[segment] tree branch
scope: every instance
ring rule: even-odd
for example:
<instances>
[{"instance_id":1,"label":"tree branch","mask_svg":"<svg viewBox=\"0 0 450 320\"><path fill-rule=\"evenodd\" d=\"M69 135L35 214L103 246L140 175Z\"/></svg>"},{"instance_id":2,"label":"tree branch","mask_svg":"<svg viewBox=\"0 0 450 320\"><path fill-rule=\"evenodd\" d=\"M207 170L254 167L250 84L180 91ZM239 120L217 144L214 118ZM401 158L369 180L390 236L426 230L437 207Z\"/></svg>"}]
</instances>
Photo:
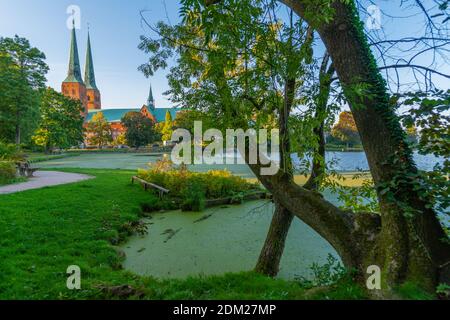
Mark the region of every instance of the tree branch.
<instances>
[{"instance_id":1,"label":"tree branch","mask_svg":"<svg viewBox=\"0 0 450 320\"><path fill-rule=\"evenodd\" d=\"M407 68L420 69L430 73L433 73L439 75L448 79L450 79L450 75L442 73L433 69L418 65L408 64L398 64L394 65L391 65L387 66L379 67L379 70L392 69Z\"/></svg>"}]
</instances>

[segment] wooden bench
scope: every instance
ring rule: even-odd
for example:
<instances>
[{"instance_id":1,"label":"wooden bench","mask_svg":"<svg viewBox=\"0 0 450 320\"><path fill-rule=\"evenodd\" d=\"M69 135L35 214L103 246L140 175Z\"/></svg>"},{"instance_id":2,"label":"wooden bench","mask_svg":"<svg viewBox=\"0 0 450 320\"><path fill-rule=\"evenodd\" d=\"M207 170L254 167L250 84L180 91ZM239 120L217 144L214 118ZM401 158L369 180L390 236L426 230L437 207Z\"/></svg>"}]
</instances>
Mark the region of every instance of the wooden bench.
<instances>
[{"instance_id":1,"label":"wooden bench","mask_svg":"<svg viewBox=\"0 0 450 320\"><path fill-rule=\"evenodd\" d=\"M164 194L166 194L170 192L171 191L155 184L148 182L136 176L133 176L132 179L132 183L137 182L139 183L143 186L145 191L147 191L149 187L157 190L160 198L163 198Z\"/></svg>"},{"instance_id":2,"label":"wooden bench","mask_svg":"<svg viewBox=\"0 0 450 320\"><path fill-rule=\"evenodd\" d=\"M32 168L29 162L17 162L16 165L18 172L19 176L23 177L27 177L29 178L33 177L34 173L40 169L38 168Z\"/></svg>"}]
</instances>

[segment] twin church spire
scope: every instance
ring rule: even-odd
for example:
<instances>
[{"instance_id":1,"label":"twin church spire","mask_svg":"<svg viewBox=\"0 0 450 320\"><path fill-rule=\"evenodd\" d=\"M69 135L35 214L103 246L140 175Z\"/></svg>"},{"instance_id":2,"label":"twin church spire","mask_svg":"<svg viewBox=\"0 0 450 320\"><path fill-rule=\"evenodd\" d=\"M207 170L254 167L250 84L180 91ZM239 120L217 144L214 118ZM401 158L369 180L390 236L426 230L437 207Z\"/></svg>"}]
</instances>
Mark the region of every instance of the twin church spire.
<instances>
[{"instance_id":1,"label":"twin church spire","mask_svg":"<svg viewBox=\"0 0 450 320\"><path fill-rule=\"evenodd\" d=\"M89 31L88 34L87 47L84 78L84 82L82 77L80 59L79 59L75 25L73 25L71 34L70 55L68 71L68 74L62 85L62 93L66 96L80 100L85 108L86 113L90 110L97 110L101 109L101 96L96 84L91 44Z\"/></svg>"},{"instance_id":2,"label":"twin church spire","mask_svg":"<svg viewBox=\"0 0 450 320\"><path fill-rule=\"evenodd\" d=\"M62 84L62 93L66 96L81 101L85 109L85 115L91 110L101 110L101 95L96 83L90 36L89 30L88 33L84 78L84 81L83 79L81 71L81 66L78 51L78 47L76 33L74 23L71 33L70 55L69 62L68 73L66 78ZM151 86L150 89L147 104L150 110L155 110L155 102Z\"/></svg>"},{"instance_id":3,"label":"twin church spire","mask_svg":"<svg viewBox=\"0 0 450 320\"><path fill-rule=\"evenodd\" d=\"M85 72L84 77L85 80L83 81L81 73L81 66L79 58L77 41L75 29L75 25L72 29L70 51L70 56L68 72L67 79L63 82L73 82L84 83L87 89L98 89L96 85L94 68L93 61L92 52L89 31L88 36L86 58Z\"/></svg>"},{"instance_id":4,"label":"twin church spire","mask_svg":"<svg viewBox=\"0 0 450 320\"><path fill-rule=\"evenodd\" d=\"M81 72L80 62L78 52L78 48L75 29L75 26L73 26L71 35L70 56L68 74L66 80L63 82L76 82L83 83Z\"/></svg>"},{"instance_id":5,"label":"twin church spire","mask_svg":"<svg viewBox=\"0 0 450 320\"><path fill-rule=\"evenodd\" d=\"M85 84L87 89L94 89L98 90L97 86L96 85L94 68L92 54L90 39L90 35L88 31L88 35L87 50L86 56L85 77Z\"/></svg>"}]
</instances>

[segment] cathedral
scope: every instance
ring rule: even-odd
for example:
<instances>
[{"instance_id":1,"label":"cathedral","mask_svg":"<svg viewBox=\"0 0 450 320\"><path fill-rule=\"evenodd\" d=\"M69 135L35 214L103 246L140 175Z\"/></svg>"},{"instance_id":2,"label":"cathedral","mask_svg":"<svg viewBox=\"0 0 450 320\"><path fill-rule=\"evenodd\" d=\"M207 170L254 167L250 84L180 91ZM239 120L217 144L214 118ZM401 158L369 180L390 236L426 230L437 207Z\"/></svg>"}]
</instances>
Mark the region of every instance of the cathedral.
<instances>
[{"instance_id":1,"label":"cathedral","mask_svg":"<svg viewBox=\"0 0 450 320\"><path fill-rule=\"evenodd\" d=\"M74 25L71 33L70 54L68 72L67 78L63 81L61 90L62 94L73 99L80 100L84 108L85 123L89 122L94 115L101 112L111 125L113 133L113 138L115 138L126 130L120 120L129 112L140 112L145 116L149 118L155 123L161 122L165 121L166 114L169 112L174 120L178 110L175 108L156 108L151 86L147 102L140 108L120 108L116 109L106 108L102 108L101 95L96 83L93 59L90 36L88 31L87 46L84 79L82 78L80 61L78 53L78 48L75 27Z\"/></svg>"}]
</instances>

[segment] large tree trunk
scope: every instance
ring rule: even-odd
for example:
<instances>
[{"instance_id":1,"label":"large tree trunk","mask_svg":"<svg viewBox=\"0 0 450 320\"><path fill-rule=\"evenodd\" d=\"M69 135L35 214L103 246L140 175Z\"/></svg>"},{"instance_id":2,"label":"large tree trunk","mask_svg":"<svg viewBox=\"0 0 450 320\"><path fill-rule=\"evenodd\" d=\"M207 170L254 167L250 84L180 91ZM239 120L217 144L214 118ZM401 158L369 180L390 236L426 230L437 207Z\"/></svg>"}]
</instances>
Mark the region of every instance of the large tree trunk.
<instances>
[{"instance_id":1,"label":"large tree trunk","mask_svg":"<svg viewBox=\"0 0 450 320\"><path fill-rule=\"evenodd\" d=\"M286 209L275 199L275 209L270 228L256 266L254 271L273 277L278 274L281 259L284 249L287 237L294 215ZM280 143L280 170L287 179L292 179L293 175L288 121L295 95L296 83L296 79L286 79L284 95L284 104L279 113Z\"/></svg>"},{"instance_id":2,"label":"large tree trunk","mask_svg":"<svg viewBox=\"0 0 450 320\"><path fill-rule=\"evenodd\" d=\"M281 260L289 230L294 217L295 216L282 206L279 202L275 202L275 209L269 230L269 231L262 249L257 263L255 269L256 272L266 275L270 277L275 277L278 273Z\"/></svg>"},{"instance_id":3,"label":"large tree trunk","mask_svg":"<svg viewBox=\"0 0 450 320\"><path fill-rule=\"evenodd\" d=\"M371 252L365 250L362 265L378 265L384 269L384 284L391 287L408 280L417 282L431 291L437 283L439 266L450 260L450 246L441 240L447 237L432 207L432 200L423 198L423 183L417 175L417 169L412 159L412 152L405 141L405 135L399 121L389 100L384 80L379 72L373 55L369 47L354 3L346 4L340 1L335 1L332 6L335 11L334 18L330 23L318 25L318 31L332 59L342 86L345 91L361 137L374 181L377 187L381 210L382 227L377 239L376 249ZM307 2L300 0L282 0L295 12L306 19L305 13ZM367 90L361 95L355 94L357 89L363 87ZM386 192L387 185L398 182L393 189ZM412 215L411 219L406 217Z\"/></svg>"},{"instance_id":4,"label":"large tree trunk","mask_svg":"<svg viewBox=\"0 0 450 320\"><path fill-rule=\"evenodd\" d=\"M286 209L275 199L275 210L267 237L255 268L256 272L273 277L278 274L281 259L284 249L287 237L294 215ZM284 95L284 103L279 113L280 145L280 170L287 179L292 179L293 173L291 154L290 139L288 129L288 124L290 112L294 101L296 86L296 79L286 79Z\"/></svg>"},{"instance_id":5,"label":"large tree trunk","mask_svg":"<svg viewBox=\"0 0 450 320\"><path fill-rule=\"evenodd\" d=\"M275 210L267 236L254 271L273 277L278 274L281 260L289 230L293 220L294 215L284 208L280 203L275 200ZM334 73L334 67L331 65L328 69L329 59L329 55L325 54L320 71L320 89L316 99L317 111L316 109L315 120L317 124L313 131L318 141L317 149L313 157L311 175L304 187L309 190L318 190L325 171L325 147L324 124L331 85L331 78ZM280 114L279 122L281 136L283 137L288 134L288 128L287 123L293 100L292 99L295 93L295 82L290 86L286 86L284 113ZM288 162L290 167L292 166L290 156L291 152L289 144L289 136L287 139L283 138L284 144L280 153L282 171Z\"/></svg>"},{"instance_id":6,"label":"large tree trunk","mask_svg":"<svg viewBox=\"0 0 450 320\"><path fill-rule=\"evenodd\" d=\"M381 210L380 216L371 214L355 214L342 211L323 199L319 194L306 190L281 173L274 176L264 176L260 174L261 165L250 165L252 170L280 204L305 222L329 242L340 255L345 265L356 269L362 278L368 265L378 265L382 270L382 288L387 291L407 281L413 281L432 293L438 281L440 267L450 262L450 244L442 239L448 238L439 222L431 200L423 197L423 181L417 174L417 169L412 159L412 152L405 141L405 134L390 102L386 87L367 42L354 2L333 1L334 18L330 22L315 25L331 57L354 116L368 160L370 169L377 189ZM278 0L288 6L307 21L310 21L312 11L316 10L311 1L299 0ZM362 95L356 94L357 89L365 89ZM208 0L207 3L217 3L221 0Z\"/></svg>"},{"instance_id":7,"label":"large tree trunk","mask_svg":"<svg viewBox=\"0 0 450 320\"><path fill-rule=\"evenodd\" d=\"M279 272L280 264L289 230L293 221L294 215L282 206L279 202L275 200L275 208L269 231L259 257L255 270L257 272L274 278ZM325 159L325 142L323 132L323 123L315 130L317 135L319 135L319 144L318 153L319 155L314 157L311 175L304 187L309 190L317 190L320 184L320 181L324 171L322 159Z\"/></svg>"}]
</instances>

